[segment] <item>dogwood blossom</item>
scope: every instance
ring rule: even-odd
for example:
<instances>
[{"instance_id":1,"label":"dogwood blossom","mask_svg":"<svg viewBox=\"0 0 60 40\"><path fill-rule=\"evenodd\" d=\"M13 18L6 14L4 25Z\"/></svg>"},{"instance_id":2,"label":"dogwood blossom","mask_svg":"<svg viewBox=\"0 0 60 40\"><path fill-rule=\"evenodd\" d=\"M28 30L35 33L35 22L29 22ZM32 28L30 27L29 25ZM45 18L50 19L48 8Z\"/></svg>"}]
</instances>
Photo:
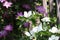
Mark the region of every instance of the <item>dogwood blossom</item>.
<instances>
[{"instance_id":1,"label":"dogwood blossom","mask_svg":"<svg viewBox=\"0 0 60 40\"><path fill-rule=\"evenodd\" d=\"M3 6L5 6L7 8L11 7L12 3L12 2L5 1L3 4Z\"/></svg>"}]
</instances>

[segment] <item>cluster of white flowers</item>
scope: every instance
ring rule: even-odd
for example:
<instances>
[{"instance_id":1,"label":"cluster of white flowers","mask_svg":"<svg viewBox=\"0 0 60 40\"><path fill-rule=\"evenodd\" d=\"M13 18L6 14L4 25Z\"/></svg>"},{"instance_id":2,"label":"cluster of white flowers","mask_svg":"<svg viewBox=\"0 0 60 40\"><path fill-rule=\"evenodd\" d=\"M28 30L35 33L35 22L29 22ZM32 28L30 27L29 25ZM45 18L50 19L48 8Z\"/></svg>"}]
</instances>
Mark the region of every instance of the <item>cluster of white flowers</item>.
<instances>
[{"instance_id":1,"label":"cluster of white flowers","mask_svg":"<svg viewBox=\"0 0 60 40\"><path fill-rule=\"evenodd\" d=\"M51 27L53 28L49 29L49 32L54 33L60 33L60 30L56 27ZM50 18L48 17L43 17L45 18L41 19L44 23L46 22L50 22Z\"/></svg>"},{"instance_id":2,"label":"cluster of white flowers","mask_svg":"<svg viewBox=\"0 0 60 40\"><path fill-rule=\"evenodd\" d=\"M35 37L35 33L37 33L41 31L45 31L44 30L42 27L42 23L41 22L38 26L31 28L33 29L28 32L26 30L25 35L30 37L31 38ZM56 27L51 27L53 28L49 29L49 32L54 33L60 33L60 30ZM51 38L50 36L48 40L58 40L59 38L59 36L52 35ZM44 21L42 22L50 22L50 18L48 17L46 17L40 20ZM31 15L31 14L30 13L30 15Z\"/></svg>"},{"instance_id":3,"label":"cluster of white flowers","mask_svg":"<svg viewBox=\"0 0 60 40\"><path fill-rule=\"evenodd\" d=\"M59 40L59 36L52 35L52 36L47 39L49 40Z\"/></svg>"}]
</instances>

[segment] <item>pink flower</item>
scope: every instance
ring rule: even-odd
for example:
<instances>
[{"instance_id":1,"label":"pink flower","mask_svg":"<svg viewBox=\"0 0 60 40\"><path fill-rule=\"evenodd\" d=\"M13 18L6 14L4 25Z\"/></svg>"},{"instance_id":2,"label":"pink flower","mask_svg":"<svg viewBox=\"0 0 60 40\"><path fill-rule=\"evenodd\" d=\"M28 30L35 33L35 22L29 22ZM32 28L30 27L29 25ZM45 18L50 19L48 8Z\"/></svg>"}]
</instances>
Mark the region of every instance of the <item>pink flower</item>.
<instances>
[{"instance_id":1,"label":"pink flower","mask_svg":"<svg viewBox=\"0 0 60 40\"><path fill-rule=\"evenodd\" d=\"M10 25L6 25L4 28L4 30L10 31L14 30L13 29L12 25L8 24Z\"/></svg>"},{"instance_id":2,"label":"pink flower","mask_svg":"<svg viewBox=\"0 0 60 40\"><path fill-rule=\"evenodd\" d=\"M3 6L7 7L5 8L11 7L12 3L7 1L6 0L3 4Z\"/></svg>"},{"instance_id":3,"label":"pink flower","mask_svg":"<svg viewBox=\"0 0 60 40\"><path fill-rule=\"evenodd\" d=\"M5 2L7 0L0 0L1 3Z\"/></svg>"}]
</instances>

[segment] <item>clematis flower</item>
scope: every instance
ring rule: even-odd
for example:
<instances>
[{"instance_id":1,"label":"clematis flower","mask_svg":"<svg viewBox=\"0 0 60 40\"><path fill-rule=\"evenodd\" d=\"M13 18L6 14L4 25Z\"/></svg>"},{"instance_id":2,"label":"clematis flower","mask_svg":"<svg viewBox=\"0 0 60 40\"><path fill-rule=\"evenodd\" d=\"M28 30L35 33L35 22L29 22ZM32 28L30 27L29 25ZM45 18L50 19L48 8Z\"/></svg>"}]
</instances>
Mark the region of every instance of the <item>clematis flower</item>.
<instances>
[{"instance_id":1,"label":"clematis flower","mask_svg":"<svg viewBox=\"0 0 60 40\"><path fill-rule=\"evenodd\" d=\"M0 37L3 37L7 35L7 31L3 30L1 31L0 32Z\"/></svg>"},{"instance_id":2,"label":"clematis flower","mask_svg":"<svg viewBox=\"0 0 60 40\"><path fill-rule=\"evenodd\" d=\"M22 25L25 27L29 27L30 25L30 23L28 22L26 22Z\"/></svg>"},{"instance_id":3,"label":"clematis flower","mask_svg":"<svg viewBox=\"0 0 60 40\"><path fill-rule=\"evenodd\" d=\"M23 12L17 12L16 19L20 19L18 18L24 16Z\"/></svg>"},{"instance_id":4,"label":"clematis flower","mask_svg":"<svg viewBox=\"0 0 60 40\"><path fill-rule=\"evenodd\" d=\"M21 12L17 12L17 16L23 16L23 13Z\"/></svg>"},{"instance_id":5,"label":"clematis flower","mask_svg":"<svg viewBox=\"0 0 60 40\"><path fill-rule=\"evenodd\" d=\"M35 9L40 13L45 13L45 8L42 6L40 6L36 5Z\"/></svg>"},{"instance_id":6,"label":"clematis flower","mask_svg":"<svg viewBox=\"0 0 60 40\"><path fill-rule=\"evenodd\" d=\"M2 15L3 20L4 18L9 19L10 17L8 13L5 13L3 14Z\"/></svg>"},{"instance_id":7,"label":"clematis flower","mask_svg":"<svg viewBox=\"0 0 60 40\"><path fill-rule=\"evenodd\" d=\"M13 29L12 25L8 24L10 25L6 25L4 29L4 30L8 31L12 31Z\"/></svg>"},{"instance_id":8,"label":"clematis flower","mask_svg":"<svg viewBox=\"0 0 60 40\"><path fill-rule=\"evenodd\" d=\"M59 40L59 36L52 35L52 36L47 39L49 40Z\"/></svg>"},{"instance_id":9,"label":"clematis flower","mask_svg":"<svg viewBox=\"0 0 60 40\"><path fill-rule=\"evenodd\" d=\"M27 10L30 10L31 8L29 4L24 4L21 6Z\"/></svg>"},{"instance_id":10,"label":"clematis flower","mask_svg":"<svg viewBox=\"0 0 60 40\"><path fill-rule=\"evenodd\" d=\"M6 0L3 4L3 6L5 6L7 8L11 7L12 3L7 1Z\"/></svg>"},{"instance_id":11,"label":"clematis flower","mask_svg":"<svg viewBox=\"0 0 60 40\"><path fill-rule=\"evenodd\" d=\"M27 11L29 12L25 11L24 12L24 17L28 18L29 17L32 15L32 11Z\"/></svg>"},{"instance_id":12,"label":"clematis flower","mask_svg":"<svg viewBox=\"0 0 60 40\"><path fill-rule=\"evenodd\" d=\"M17 12L16 18L20 17L18 16L21 16L25 15L21 12Z\"/></svg>"},{"instance_id":13,"label":"clematis flower","mask_svg":"<svg viewBox=\"0 0 60 40\"><path fill-rule=\"evenodd\" d=\"M7 0L0 0L1 3L5 2Z\"/></svg>"}]
</instances>

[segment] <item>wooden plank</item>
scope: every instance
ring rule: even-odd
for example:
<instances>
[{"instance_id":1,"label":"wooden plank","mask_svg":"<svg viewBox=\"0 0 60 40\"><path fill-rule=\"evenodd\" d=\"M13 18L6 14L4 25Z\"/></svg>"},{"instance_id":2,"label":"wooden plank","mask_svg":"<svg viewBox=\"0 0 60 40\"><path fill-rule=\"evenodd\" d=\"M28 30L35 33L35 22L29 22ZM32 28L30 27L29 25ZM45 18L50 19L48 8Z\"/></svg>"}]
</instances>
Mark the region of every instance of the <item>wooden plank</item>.
<instances>
[{"instance_id":1,"label":"wooden plank","mask_svg":"<svg viewBox=\"0 0 60 40\"><path fill-rule=\"evenodd\" d=\"M57 14L58 22L60 25L60 0L56 0L57 6Z\"/></svg>"},{"instance_id":2,"label":"wooden plank","mask_svg":"<svg viewBox=\"0 0 60 40\"><path fill-rule=\"evenodd\" d=\"M43 7L45 8L46 14L47 12L47 0L42 0L43 4Z\"/></svg>"},{"instance_id":3,"label":"wooden plank","mask_svg":"<svg viewBox=\"0 0 60 40\"><path fill-rule=\"evenodd\" d=\"M54 14L53 13L54 9L53 11L53 0L49 0L49 4L50 10L49 8L50 16L51 17L53 17Z\"/></svg>"}]
</instances>

